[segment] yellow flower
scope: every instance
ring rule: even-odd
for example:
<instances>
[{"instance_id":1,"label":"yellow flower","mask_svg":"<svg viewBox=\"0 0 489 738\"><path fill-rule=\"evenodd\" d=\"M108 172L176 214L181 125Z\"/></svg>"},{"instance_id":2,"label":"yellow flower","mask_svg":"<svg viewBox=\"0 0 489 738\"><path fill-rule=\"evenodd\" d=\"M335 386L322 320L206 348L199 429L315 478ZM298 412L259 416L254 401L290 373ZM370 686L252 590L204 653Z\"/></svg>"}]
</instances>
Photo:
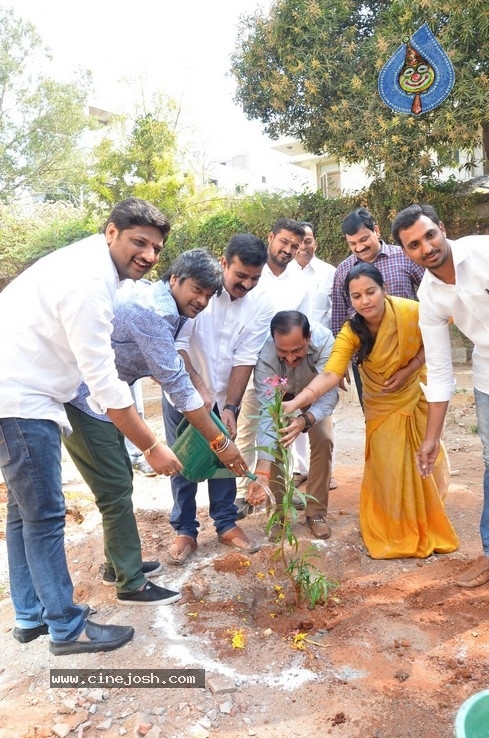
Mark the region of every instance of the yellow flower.
<instances>
[{"instance_id":1,"label":"yellow flower","mask_svg":"<svg viewBox=\"0 0 489 738\"><path fill-rule=\"evenodd\" d=\"M245 633L241 630L235 630L232 634L232 648L245 648Z\"/></svg>"},{"instance_id":2,"label":"yellow flower","mask_svg":"<svg viewBox=\"0 0 489 738\"><path fill-rule=\"evenodd\" d=\"M307 637L307 633L298 633L294 635L293 641L293 645L296 649L301 650L305 650L305 645L304 641L305 641Z\"/></svg>"}]
</instances>

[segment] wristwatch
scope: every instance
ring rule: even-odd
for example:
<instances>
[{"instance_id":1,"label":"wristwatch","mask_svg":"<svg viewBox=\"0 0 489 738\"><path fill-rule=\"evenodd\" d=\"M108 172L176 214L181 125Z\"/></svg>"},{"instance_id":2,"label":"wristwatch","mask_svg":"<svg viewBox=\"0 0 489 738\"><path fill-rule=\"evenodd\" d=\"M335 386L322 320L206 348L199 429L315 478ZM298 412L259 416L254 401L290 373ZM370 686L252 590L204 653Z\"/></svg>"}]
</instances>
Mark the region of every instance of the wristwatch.
<instances>
[{"instance_id":1,"label":"wristwatch","mask_svg":"<svg viewBox=\"0 0 489 738\"><path fill-rule=\"evenodd\" d=\"M310 419L306 413L301 413L300 417L302 417L303 418L305 422L305 426L302 432L303 433L307 433L313 425L314 423Z\"/></svg>"},{"instance_id":2,"label":"wristwatch","mask_svg":"<svg viewBox=\"0 0 489 738\"><path fill-rule=\"evenodd\" d=\"M223 408L225 410L229 410L233 412L236 418L238 417L240 410L240 408L241 407L230 404L226 404Z\"/></svg>"}]
</instances>

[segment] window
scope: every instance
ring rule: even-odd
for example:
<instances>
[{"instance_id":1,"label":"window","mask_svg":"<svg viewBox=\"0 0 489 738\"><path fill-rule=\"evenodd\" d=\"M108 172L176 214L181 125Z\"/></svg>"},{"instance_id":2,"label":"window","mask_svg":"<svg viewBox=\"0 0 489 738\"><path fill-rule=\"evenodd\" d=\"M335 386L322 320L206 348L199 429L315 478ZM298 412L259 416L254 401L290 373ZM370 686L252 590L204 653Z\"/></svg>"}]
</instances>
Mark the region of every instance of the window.
<instances>
[{"instance_id":1,"label":"window","mask_svg":"<svg viewBox=\"0 0 489 738\"><path fill-rule=\"evenodd\" d=\"M340 183L341 176L339 171L331 171L320 174L320 188L322 195L326 198L330 198L339 197L341 194L341 181Z\"/></svg>"}]
</instances>

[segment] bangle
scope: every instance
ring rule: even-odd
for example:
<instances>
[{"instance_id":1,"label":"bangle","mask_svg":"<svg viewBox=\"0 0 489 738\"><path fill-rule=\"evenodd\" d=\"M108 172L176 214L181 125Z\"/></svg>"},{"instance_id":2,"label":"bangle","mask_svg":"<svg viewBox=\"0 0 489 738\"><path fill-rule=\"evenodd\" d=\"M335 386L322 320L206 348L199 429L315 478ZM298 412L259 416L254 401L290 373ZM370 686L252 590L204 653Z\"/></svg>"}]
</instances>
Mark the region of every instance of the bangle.
<instances>
[{"instance_id":1,"label":"bangle","mask_svg":"<svg viewBox=\"0 0 489 738\"><path fill-rule=\"evenodd\" d=\"M147 449L144 451L144 455L147 459L151 453L151 451L155 449L156 447L160 442L157 438L154 443Z\"/></svg>"},{"instance_id":2,"label":"bangle","mask_svg":"<svg viewBox=\"0 0 489 738\"><path fill-rule=\"evenodd\" d=\"M223 443L218 447L213 448L214 453L218 454L223 452L229 446L230 442L230 438L226 436L224 436L225 439Z\"/></svg>"},{"instance_id":3,"label":"bangle","mask_svg":"<svg viewBox=\"0 0 489 738\"><path fill-rule=\"evenodd\" d=\"M262 475L270 479L271 476L269 472L265 471L261 471L255 470L255 475Z\"/></svg>"},{"instance_id":4,"label":"bangle","mask_svg":"<svg viewBox=\"0 0 489 738\"><path fill-rule=\"evenodd\" d=\"M313 397L313 402L315 402L317 398L316 399L316 394L314 390L308 386L307 386L302 390L304 391L308 390L309 391L312 393Z\"/></svg>"},{"instance_id":5,"label":"bangle","mask_svg":"<svg viewBox=\"0 0 489 738\"><path fill-rule=\"evenodd\" d=\"M210 441L209 445L212 450L215 451L223 442L226 437L224 433L221 432L214 440Z\"/></svg>"}]
</instances>

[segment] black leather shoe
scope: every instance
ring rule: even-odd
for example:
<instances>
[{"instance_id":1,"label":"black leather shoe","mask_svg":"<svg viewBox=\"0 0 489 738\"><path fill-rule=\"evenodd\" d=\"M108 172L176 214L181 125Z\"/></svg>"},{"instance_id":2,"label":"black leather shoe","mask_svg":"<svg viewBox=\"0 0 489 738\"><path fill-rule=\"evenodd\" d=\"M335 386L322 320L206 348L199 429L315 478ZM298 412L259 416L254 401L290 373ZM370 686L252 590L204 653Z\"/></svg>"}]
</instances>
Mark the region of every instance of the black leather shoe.
<instances>
[{"instance_id":1,"label":"black leather shoe","mask_svg":"<svg viewBox=\"0 0 489 738\"><path fill-rule=\"evenodd\" d=\"M13 634L14 638L21 643L27 643L32 641L36 639L42 635L48 634L49 630L48 625L43 623L38 626L31 628L24 628L14 627Z\"/></svg>"},{"instance_id":2,"label":"black leather shoe","mask_svg":"<svg viewBox=\"0 0 489 738\"><path fill-rule=\"evenodd\" d=\"M24 628L14 627L13 634L14 638L21 643L27 643L32 641L41 636L49 633L49 629L47 624L43 623L38 626L31 628ZM85 619L91 614L95 612L88 604L80 604L80 607L83 607L83 616Z\"/></svg>"},{"instance_id":3,"label":"black leather shoe","mask_svg":"<svg viewBox=\"0 0 489 738\"><path fill-rule=\"evenodd\" d=\"M85 634L89 640L85 641L76 640L69 642L56 642L50 641L49 646L49 651L55 655L86 653L115 650L131 640L134 634L134 628L129 626L107 625L103 625L87 620L85 627Z\"/></svg>"}]
</instances>

